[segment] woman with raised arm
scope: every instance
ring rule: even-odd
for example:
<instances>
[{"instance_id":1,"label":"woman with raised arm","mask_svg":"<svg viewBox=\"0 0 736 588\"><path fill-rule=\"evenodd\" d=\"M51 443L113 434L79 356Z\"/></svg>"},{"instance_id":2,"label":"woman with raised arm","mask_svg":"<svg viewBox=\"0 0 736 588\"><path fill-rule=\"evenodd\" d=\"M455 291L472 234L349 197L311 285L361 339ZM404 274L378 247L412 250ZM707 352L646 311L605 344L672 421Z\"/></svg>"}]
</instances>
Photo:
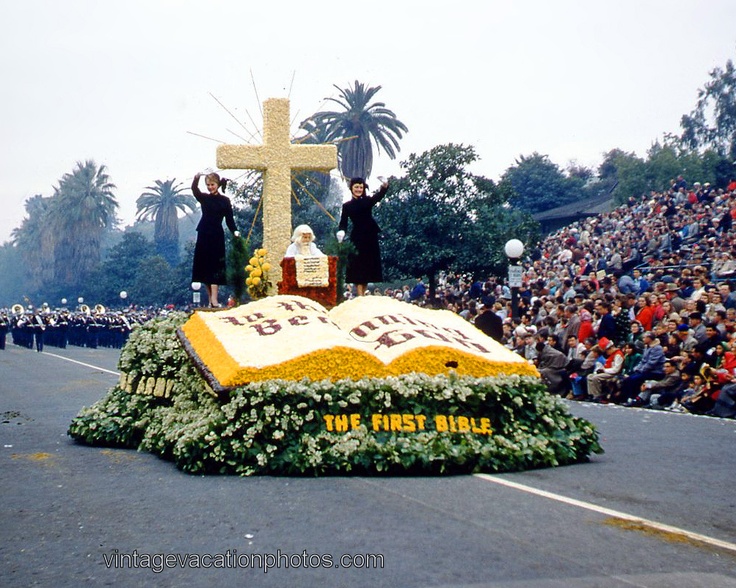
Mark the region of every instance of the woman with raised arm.
<instances>
[{"instance_id":1,"label":"woman with raised arm","mask_svg":"<svg viewBox=\"0 0 736 588\"><path fill-rule=\"evenodd\" d=\"M202 174L196 173L192 185L192 192L202 208L202 216L197 226L197 234L192 273L192 281L204 283L207 293L210 307L219 307L218 296L219 285L226 284L226 267L225 238L222 222L224 218L228 228L235 237L240 236L235 224L231 202L220 190L224 190L228 181L215 173L208 173L205 177L207 193L203 193L199 188L199 181Z\"/></svg>"},{"instance_id":2,"label":"woman with raised arm","mask_svg":"<svg viewBox=\"0 0 736 588\"><path fill-rule=\"evenodd\" d=\"M356 253L349 256L346 271L346 282L356 284L357 293L360 297L365 294L369 282L383 282L379 241L378 236L381 230L372 215L372 208L385 197L388 187L387 181L383 180L380 189L371 196L365 195L368 187L363 178L354 178L350 180L351 199L343 204L339 226L338 239L342 239L348 227L348 220L352 221L352 229L350 235L350 240L356 249Z\"/></svg>"}]
</instances>

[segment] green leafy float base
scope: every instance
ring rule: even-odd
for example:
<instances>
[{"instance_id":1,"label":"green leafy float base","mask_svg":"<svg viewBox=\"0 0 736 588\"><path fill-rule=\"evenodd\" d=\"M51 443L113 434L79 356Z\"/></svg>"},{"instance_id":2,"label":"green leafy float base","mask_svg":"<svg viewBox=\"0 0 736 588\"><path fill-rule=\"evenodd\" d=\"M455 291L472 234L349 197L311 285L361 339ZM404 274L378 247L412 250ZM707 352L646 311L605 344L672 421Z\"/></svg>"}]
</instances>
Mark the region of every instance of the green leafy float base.
<instances>
[{"instance_id":1,"label":"green leafy float base","mask_svg":"<svg viewBox=\"0 0 736 588\"><path fill-rule=\"evenodd\" d=\"M119 367L124 377L105 397L73 418L68 432L76 441L96 446L136 448L173 461L183 471L194 474L285 475L356 474L426 474L515 471L584 462L591 453L603 453L594 425L571 415L563 402L547 393L539 378L524 376L485 378L412 374L398 377L328 382L271 380L238 387L219 399L198 372L175 334L188 316L178 312L135 329L120 356Z\"/></svg>"}]
</instances>

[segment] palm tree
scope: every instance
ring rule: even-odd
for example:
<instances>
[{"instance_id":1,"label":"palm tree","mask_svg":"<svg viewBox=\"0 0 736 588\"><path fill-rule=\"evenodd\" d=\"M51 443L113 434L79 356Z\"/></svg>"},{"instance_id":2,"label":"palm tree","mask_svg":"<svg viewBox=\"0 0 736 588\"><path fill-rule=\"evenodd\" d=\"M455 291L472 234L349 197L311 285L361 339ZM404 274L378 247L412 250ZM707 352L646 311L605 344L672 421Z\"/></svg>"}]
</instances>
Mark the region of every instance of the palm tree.
<instances>
[{"instance_id":1,"label":"palm tree","mask_svg":"<svg viewBox=\"0 0 736 588\"><path fill-rule=\"evenodd\" d=\"M382 148L390 158L394 160L399 149L399 141L408 130L405 124L398 120L394 112L386 108L384 103L380 102L369 103L382 86L368 87L356 80L353 88L341 89L335 85L340 93L341 98L326 98L342 106L342 110L318 112L309 119L301 123L300 127L312 132L321 127L328 141L338 141L339 166L344 177L369 177L373 167L373 143L380 152Z\"/></svg>"},{"instance_id":2,"label":"palm tree","mask_svg":"<svg viewBox=\"0 0 736 588\"><path fill-rule=\"evenodd\" d=\"M113 193L115 186L110 180L106 166L102 165L98 167L91 159L83 163L79 162L72 173L65 174L60 181L51 202L49 216L56 238L54 276L61 286L82 286L100 262L101 238L104 230L115 226L117 220L115 212L118 204Z\"/></svg>"},{"instance_id":3,"label":"palm tree","mask_svg":"<svg viewBox=\"0 0 736 588\"><path fill-rule=\"evenodd\" d=\"M28 284L32 291L38 291L43 285L53 279L54 232L49 228L48 213L51 198L46 198L41 195L35 195L25 201L25 209L28 216L23 219L20 227L13 229L11 236L13 242L18 249L24 262L25 272L28 278Z\"/></svg>"},{"instance_id":4,"label":"palm tree","mask_svg":"<svg viewBox=\"0 0 736 588\"><path fill-rule=\"evenodd\" d=\"M184 188L180 183L175 185L176 179L163 181L155 180L155 186L146 187L147 192L142 193L136 201L137 209L137 220L154 220L154 240L158 253L164 257L171 266L175 266L178 262L179 256L179 241L178 210L187 213L187 209L193 213L196 209L196 199L190 194L184 193Z\"/></svg>"}]
</instances>

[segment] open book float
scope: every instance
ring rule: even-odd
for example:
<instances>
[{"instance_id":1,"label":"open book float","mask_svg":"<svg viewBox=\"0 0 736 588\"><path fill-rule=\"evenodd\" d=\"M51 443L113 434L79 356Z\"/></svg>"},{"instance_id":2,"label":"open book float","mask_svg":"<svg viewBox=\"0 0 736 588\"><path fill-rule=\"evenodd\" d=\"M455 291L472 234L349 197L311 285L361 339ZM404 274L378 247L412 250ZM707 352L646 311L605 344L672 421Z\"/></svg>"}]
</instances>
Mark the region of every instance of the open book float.
<instances>
[{"instance_id":1,"label":"open book float","mask_svg":"<svg viewBox=\"0 0 736 588\"><path fill-rule=\"evenodd\" d=\"M186 349L215 391L225 391L250 382L276 379L297 380L304 378L319 380L359 379L365 377L386 377L416 372L431 375L454 373L479 377L517 374L538 376L537 369L518 355L487 336L454 312L418 307L389 297L367 296L352 299L328 311L317 302L299 296L281 295L266 298L234 308L215 312L195 312L178 332Z\"/></svg>"}]
</instances>

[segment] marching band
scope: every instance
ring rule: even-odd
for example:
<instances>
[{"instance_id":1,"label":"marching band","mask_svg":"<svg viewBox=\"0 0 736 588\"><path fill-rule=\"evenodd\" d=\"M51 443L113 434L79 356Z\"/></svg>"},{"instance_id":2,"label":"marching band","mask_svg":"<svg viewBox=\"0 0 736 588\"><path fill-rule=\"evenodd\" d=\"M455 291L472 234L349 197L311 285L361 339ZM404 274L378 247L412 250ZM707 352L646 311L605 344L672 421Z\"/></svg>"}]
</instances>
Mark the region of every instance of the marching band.
<instances>
[{"instance_id":1,"label":"marching band","mask_svg":"<svg viewBox=\"0 0 736 588\"><path fill-rule=\"evenodd\" d=\"M51 309L44 305L40 308L25 307L19 303L9 308L0 308L0 350L5 349L7 333L10 333L13 344L32 349L42 352L45 345L62 348L68 345L95 348L99 347L122 348L133 328L155 317L163 311L150 309L141 310L129 309L118 311L109 311L102 305L98 304L92 309L83 304L77 310L59 309Z\"/></svg>"}]
</instances>

